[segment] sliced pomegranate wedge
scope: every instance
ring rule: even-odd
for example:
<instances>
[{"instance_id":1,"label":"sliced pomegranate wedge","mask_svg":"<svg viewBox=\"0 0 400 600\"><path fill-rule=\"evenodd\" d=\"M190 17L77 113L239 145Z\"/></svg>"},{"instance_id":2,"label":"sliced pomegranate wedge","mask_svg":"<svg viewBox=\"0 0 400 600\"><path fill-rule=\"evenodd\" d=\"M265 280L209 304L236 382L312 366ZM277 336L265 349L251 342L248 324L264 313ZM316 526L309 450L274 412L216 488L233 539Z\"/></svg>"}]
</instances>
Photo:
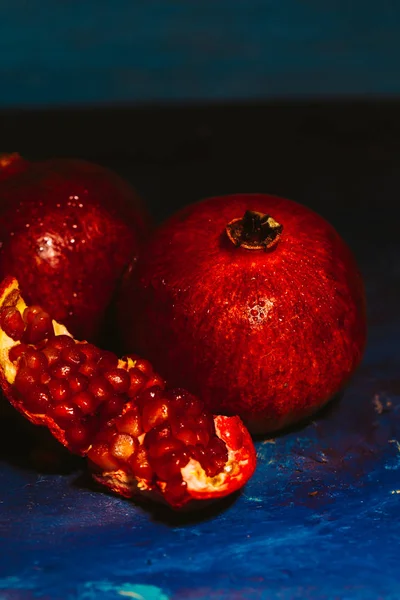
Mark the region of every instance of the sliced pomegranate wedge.
<instances>
[{"instance_id":1,"label":"sliced pomegranate wedge","mask_svg":"<svg viewBox=\"0 0 400 600\"><path fill-rule=\"evenodd\" d=\"M1 386L10 403L36 425L45 425L58 440L72 452L88 456L93 478L127 498L141 493L163 500L178 509L192 500L221 498L241 488L254 472L256 460L255 451L250 435L238 417L214 416L206 411L201 400L185 390L165 388L165 382L155 373L149 362L132 354L122 359L89 343L74 340L65 327L54 320L38 306L27 306L22 298L17 280L9 276L0 284L0 374Z\"/></svg>"}]
</instances>

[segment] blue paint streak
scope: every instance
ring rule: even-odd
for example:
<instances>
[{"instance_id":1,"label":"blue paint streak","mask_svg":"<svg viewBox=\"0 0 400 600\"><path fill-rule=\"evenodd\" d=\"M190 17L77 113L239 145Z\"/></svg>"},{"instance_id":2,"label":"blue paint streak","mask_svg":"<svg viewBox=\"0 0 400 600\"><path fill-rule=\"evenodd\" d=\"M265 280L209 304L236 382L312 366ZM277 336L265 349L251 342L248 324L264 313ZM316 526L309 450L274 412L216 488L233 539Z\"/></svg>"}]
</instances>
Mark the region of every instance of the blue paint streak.
<instances>
[{"instance_id":1,"label":"blue paint streak","mask_svg":"<svg viewBox=\"0 0 400 600\"><path fill-rule=\"evenodd\" d=\"M391 95L400 93L398 70L400 47L398 28L400 4L385 0L378 4L359 0L351 3L335 0L299 2L295 0L214 0L133 2L129 0L79 0L51 2L47 0L7 0L0 5L0 106L35 106L107 103L137 103L174 101L267 98L318 95Z\"/></svg>"}]
</instances>

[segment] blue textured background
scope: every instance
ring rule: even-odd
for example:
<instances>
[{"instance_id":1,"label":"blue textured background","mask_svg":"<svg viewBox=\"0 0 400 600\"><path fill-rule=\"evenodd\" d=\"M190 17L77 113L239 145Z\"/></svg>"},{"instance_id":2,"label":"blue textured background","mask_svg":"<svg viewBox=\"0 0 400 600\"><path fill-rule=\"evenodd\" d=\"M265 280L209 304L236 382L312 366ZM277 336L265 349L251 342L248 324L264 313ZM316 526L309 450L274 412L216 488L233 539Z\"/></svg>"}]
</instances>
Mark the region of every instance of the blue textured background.
<instances>
[{"instance_id":1,"label":"blue textured background","mask_svg":"<svg viewBox=\"0 0 400 600\"><path fill-rule=\"evenodd\" d=\"M400 57L400 38L399 34L400 4L391 0L376 2L361 0L203 0L85 0L3 0L0 4L0 106L36 106L108 103L142 103L163 101L241 99L303 96L391 95L400 93L399 63Z\"/></svg>"}]
</instances>

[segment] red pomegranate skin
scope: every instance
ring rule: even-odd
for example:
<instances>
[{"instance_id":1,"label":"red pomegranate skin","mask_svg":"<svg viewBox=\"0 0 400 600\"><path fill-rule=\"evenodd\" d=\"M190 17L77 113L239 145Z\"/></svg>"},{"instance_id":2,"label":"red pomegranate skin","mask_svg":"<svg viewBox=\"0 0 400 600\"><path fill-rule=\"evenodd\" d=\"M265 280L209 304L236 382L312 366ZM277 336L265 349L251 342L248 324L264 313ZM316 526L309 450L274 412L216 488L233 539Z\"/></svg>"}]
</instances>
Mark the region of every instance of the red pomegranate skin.
<instances>
[{"instance_id":1,"label":"red pomegranate skin","mask_svg":"<svg viewBox=\"0 0 400 600\"><path fill-rule=\"evenodd\" d=\"M82 160L55 159L33 162L25 161L17 154L0 156L0 276L13 275L19 279L23 293L29 303L39 303L60 322L64 322L74 335L89 340L96 340L104 320L105 312L112 300L123 273L135 260L148 223L140 200L132 188L116 174L105 168Z\"/></svg>"},{"instance_id":2,"label":"red pomegranate skin","mask_svg":"<svg viewBox=\"0 0 400 600\"><path fill-rule=\"evenodd\" d=\"M302 420L313 413L341 390L361 360L366 340L365 300L363 283L351 251L331 225L315 212L293 201L263 194L242 194L208 199L184 208L162 225L147 248L121 302L121 316L126 342L152 360L162 375L181 385L190 385L214 412L240 415L252 432L260 434L277 430ZM234 245L227 235L225 226L233 220L242 217L247 210L268 214L284 228L274 248L251 250Z\"/></svg>"}]
</instances>

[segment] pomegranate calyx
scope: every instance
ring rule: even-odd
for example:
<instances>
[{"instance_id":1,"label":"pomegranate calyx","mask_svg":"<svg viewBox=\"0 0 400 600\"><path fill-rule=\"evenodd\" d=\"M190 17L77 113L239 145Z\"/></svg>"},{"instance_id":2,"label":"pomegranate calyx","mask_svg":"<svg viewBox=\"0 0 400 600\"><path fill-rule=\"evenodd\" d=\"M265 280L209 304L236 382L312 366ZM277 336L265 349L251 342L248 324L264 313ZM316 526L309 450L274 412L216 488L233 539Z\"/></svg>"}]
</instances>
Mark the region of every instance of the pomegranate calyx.
<instances>
[{"instance_id":1,"label":"pomegranate calyx","mask_svg":"<svg viewBox=\"0 0 400 600\"><path fill-rule=\"evenodd\" d=\"M250 250L265 250L270 249L276 245L280 237L283 230L283 225L279 224L274 218L267 214L255 211L246 210L243 217L234 219L226 226L226 232L229 239L235 246L244 248Z\"/></svg>"}]
</instances>

